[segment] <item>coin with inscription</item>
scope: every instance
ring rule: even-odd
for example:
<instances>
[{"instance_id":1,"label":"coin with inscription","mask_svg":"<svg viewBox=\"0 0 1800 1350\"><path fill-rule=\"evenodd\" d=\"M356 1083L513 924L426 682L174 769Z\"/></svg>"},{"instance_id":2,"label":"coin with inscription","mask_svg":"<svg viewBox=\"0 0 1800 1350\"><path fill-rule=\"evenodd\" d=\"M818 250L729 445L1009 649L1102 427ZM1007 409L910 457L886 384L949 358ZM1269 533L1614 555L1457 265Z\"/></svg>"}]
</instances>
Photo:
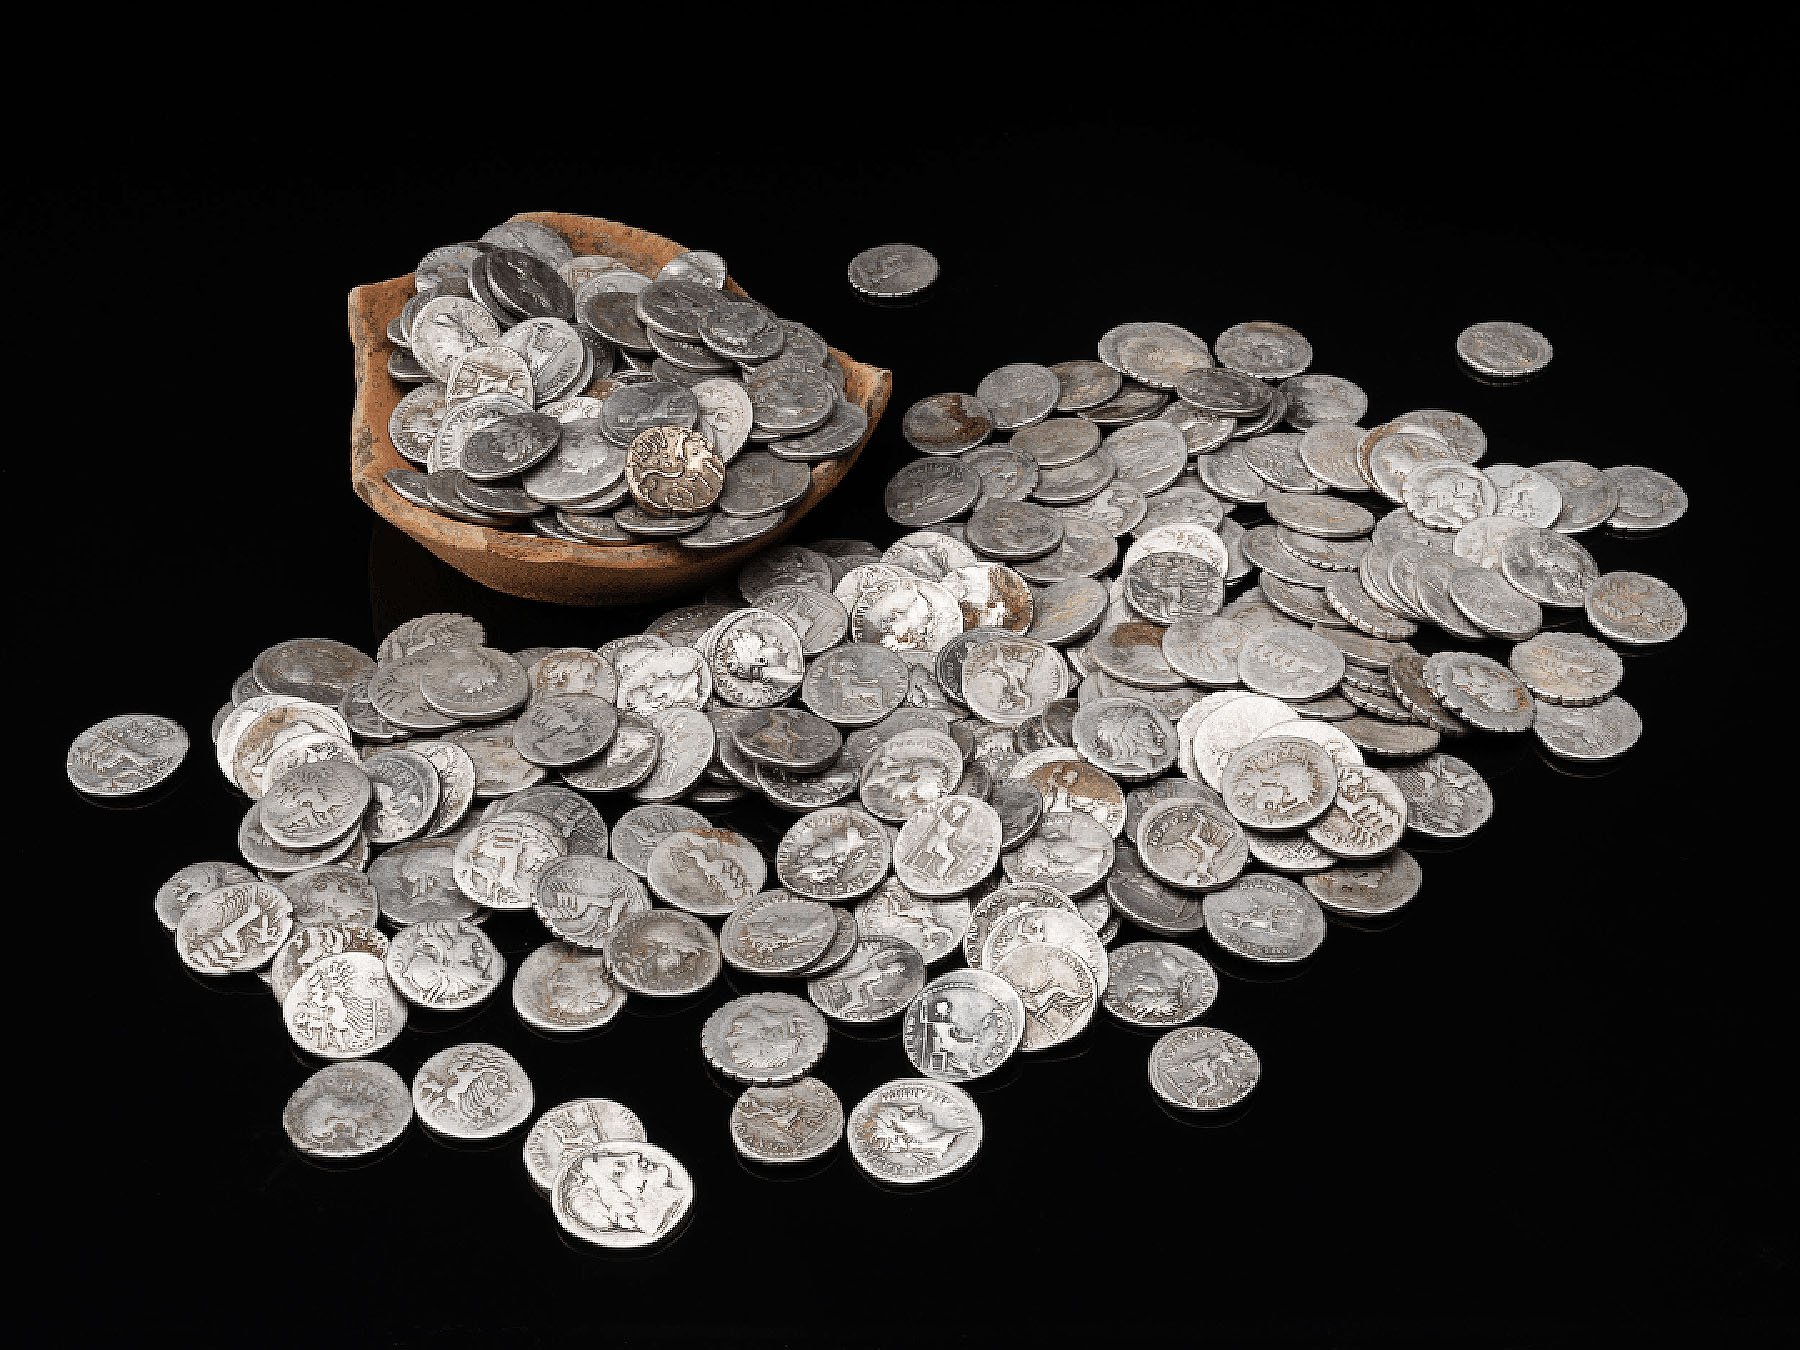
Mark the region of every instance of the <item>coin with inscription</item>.
<instances>
[{"instance_id":1,"label":"coin with inscription","mask_svg":"<svg viewBox=\"0 0 1800 1350\"><path fill-rule=\"evenodd\" d=\"M185 759L190 743L186 732L176 723L164 717L146 714L115 716L92 726L75 738L66 756L67 778L80 791L97 798L123 798L145 793L165 782Z\"/></svg>"},{"instance_id":2,"label":"coin with inscription","mask_svg":"<svg viewBox=\"0 0 1800 1350\"><path fill-rule=\"evenodd\" d=\"M253 880L228 883L191 899L175 929L175 947L184 964L201 975L216 976L254 971L270 963L293 929L292 904L280 888L272 883Z\"/></svg>"},{"instance_id":3,"label":"coin with inscription","mask_svg":"<svg viewBox=\"0 0 1800 1350\"><path fill-rule=\"evenodd\" d=\"M826 903L791 894L783 889L762 892L728 915L719 935L721 954L726 963L746 973L775 976L801 973L824 955L836 936L836 916Z\"/></svg>"},{"instance_id":4,"label":"coin with inscription","mask_svg":"<svg viewBox=\"0 0 1800 1350\"><path fill-rule=\"evenodd\" d=\"M812 976L807 985L808 998L832 1020L855 1025L865 1025L886 1021L904 1012L926 983L926 962L917 949L899 938L865 934L858 939L848 958L825 973Z\"/></svg>"},{"instance_id":5,"label":"coin with inscription","mask_svg":"<svg viewBox=\"0 0 1800 1350\"><path fill-rule=\"evenodd\" d=\"M613 982L604 956L562 940L540 945L521 962L513 981L512 998L515 1011L525 1024L539 1031L558 1034L590 1031L609 1023L623 1008L627 995Z\"/></svg>"},{"instance_id":6,"label":"coin with inscription","mask_svg":"<svg viewBox=\"0 0 1800 1350\"><path fill-rule=\"evenodd\" d=\"M917 1070L932 1079L956 1083L983 1077L999 1068L1016 1051L1023 1036L1025 1012L1017 991L1002 978L981 970L957 970L930 980L906 1008L901 1035L906 1054Z\"/></svg>"},{"instance_id":7,"label":"coin with inscription","mask_svg":"<svg viewBox=\"0 0 1800 1350\"><path fill-rule=\"evenodd\" d=\"M1205 1014L1218 995L1218 979L1210 963L1189 948L1167 941L1141 941L1114 948L1109 954L1109 981L1100 1003L1127 1024L1150 1028L1168 1028L1195 1021Z\"/></svg>"},{"instance_id":8,"label":"coin with inscription","mask_svg":"<svg viewBox=\"0 0 1800 1350\"><path fill-rule=\"evenodd\" d=\"M1175 1108L1192 1111L1222 1110L1237 1105L1249 1095L1260 1079L1261 1063L1256 1051L1239 1037L1210 1027L1188 1026L1168 1031L1152 1048L1149 1063L1150 1082L1157 1096Z\"/></svg>"},{"instance_id":9,"label":"coin with inscription","mask_svg":"<svg viewBox=\"0 0 1800 1350\"><path fill-rule=\"evenodd\" d=\"M404 1080L392 1069L379 1062L330 1064L311 1075L289 1099L282 1113L282 1127L296 1150L310 1157L337 1160L369 1156L391 1145L402 1136L413 1115L410 1093Z\"/></svg>"},{"instance_id":10,"label":"coin with inscription","mask_svg":"<svg viewBox=\"0 0 1800 1350\"><path fill-rule=\"evenodd\" d=\"M382 958L366 951L349 951L320 958L300 974L283 999L283 1021L293 1041L305 1052L323 1058L337 1060L359 1059L379 1052L397 1039L407 1020L407 1006L390 981Z\"/></svg>"},{"instance_id":11,"label":"coin with inscription","mask_svg":"<svg viewBox=\"0 0 1800 1350\"><path fill-rule=\"evenodd\" d=\"M457 1010L474 1006L489 997L503 981L507 963L480 928L466 920L431 920L401 928L388 946L385 968L396 989L412 1004L430 1009Z\"/></svg>"},{"instance_id":12,"label":"coin with inscription","mask_svg":"<svg viewBox=\"0 0 1800 1350\"><path fill-rule=\"evenodd\" d=\"M1630 646L1646 646L1668 641L1680 634L1687 622L1687 606L1673 587L1657 578L1640 572L1618 571L1600 576L1588 585L1584 607L1589 622L1603 636Z\"/></svg>"},{"instance_id":13,"label":"coin with inscription","mask_svg":"<svg viewBox=\"0 0 1800 1350\"><path fill-rule=\"evenodd\" d=\"M895 876L912 894L928 898L948 898L964 894L991 875L1000 857L1000 819L988 803L964 795L951 795L920 807L906 820L892 849ZM857 894L865 894L881 881L879 877Z\"/></svg>"},{"instance_id":14,"label":"coin with inscription","mask_svg":"<svg viewBox=\"0 0 1800 1350\"><path fill-rule=\"evenodd\" d=\"M828 1154L844 1136L845 1117L841 1102L828 1086L814 1077L803 1077L789 1084L747 1087L734 1104L728 1124L734 1145L742 1157L756 1163L783 1164L808 1161Z\"/></svg>"},{"instance_id":15,"label":"coin with inscription","mask_svg":"<svg viewBox=\"0 0 1800 1350\"><path fill-rule=\"evenodd\" d=\"M530 1116L534 1102L533 1086L516 1059L500 1047L479 1041L449 1047L427 1058L414 1077L412 1088L414 1110L422 1124L434 1132L453 1139L472 1140L495 1138L521 1126Z\"/></svg>"},{"instance_id":16,"label":"coin with inscription","mask_svg":"<svg viewBox=\"0 0 1800 1350\"><path fill-rule=\"evenodd\" d=\"M982 1143L983 1121L974 1100L952 1083L927 1079L895 1079L861 1099L848 1115L845 1140L852 1158L865 1173L879 1181L897 1185L917 1185L942 1180L972 1163Z\"/></svg>"}]
</instances>

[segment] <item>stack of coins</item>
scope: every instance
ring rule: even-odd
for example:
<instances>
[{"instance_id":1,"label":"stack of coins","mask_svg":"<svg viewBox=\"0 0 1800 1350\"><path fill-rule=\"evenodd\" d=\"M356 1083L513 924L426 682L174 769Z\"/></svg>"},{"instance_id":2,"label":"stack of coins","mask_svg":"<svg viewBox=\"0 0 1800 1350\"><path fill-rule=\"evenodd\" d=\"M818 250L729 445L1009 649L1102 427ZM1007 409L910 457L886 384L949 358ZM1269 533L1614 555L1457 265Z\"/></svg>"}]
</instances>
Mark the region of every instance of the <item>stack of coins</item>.
<instances>
[{"instance_id":1,"label":"stack of coins","mask_svg":"<svg viewBox=\"0 0 1800 1350\"><path fill-rule=\"evenodd\" d=\"M850 453L867 431L866 414L844 397L845 371L816 333L726 289L726 263L715 253L691 251L674 258L653 278L608 255L577 255L562 235L536 222L515 219L473 241L432 249L414 271L415 293L389 328L391 377L416 386L398 403L388 425L397 452L420 468L390 471L387 483L410 502L466 522L600 545L668 537L693 550L723 549L772 531L811 487L812 464Z\"/></svg>"}]
</instances>

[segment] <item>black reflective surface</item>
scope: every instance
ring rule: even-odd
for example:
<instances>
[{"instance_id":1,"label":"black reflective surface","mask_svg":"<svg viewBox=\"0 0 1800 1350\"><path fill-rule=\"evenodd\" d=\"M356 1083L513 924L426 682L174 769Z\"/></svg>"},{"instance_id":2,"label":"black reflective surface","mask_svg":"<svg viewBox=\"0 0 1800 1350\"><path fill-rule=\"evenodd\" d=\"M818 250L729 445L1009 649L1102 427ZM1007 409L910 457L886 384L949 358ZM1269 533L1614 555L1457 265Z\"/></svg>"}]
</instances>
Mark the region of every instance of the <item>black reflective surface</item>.
<instances>
[{"instance_id":1,"label":"black reflective surface","mask_svg":"<svg viewBox=\"0 0 1800 1350\"><path fill-rule=\"evenodd\" d=\"M1129 127L1007 117L951 135L891 107L873 128L818 125L792 156L742 155L701 137L653 158L553 153L532 139L411 166L414 153L283 140L255 160L222 152L176 162L124 154L35 179L7 222L16 358L6 479L15 507L14 713L45 741L15 767L31 822L6 847L29 858L12 906L13 1036L50 1061L15 1092L13 1171L32 1175L28 1237L85 1269L85 1296L31 1318L119 1343L151 1324L199 1342L534 1342L559 1328L613 1346L684 1335L728 1343L904 1344L915 1320L949 1345L1080 1336L1095 1345L1261 1342L1520 1344L1710 1332L1718 1345L1761 1340L1787 1317L1793 1229L1776 1176L1791 1151L1788 957L1775 936L1792 795L1739 776L1780 737L1787 680L1736 634L1750 605L1791 606L1746 552L1747 480L1784 492L1791 447L1760 430L1791 407L1793 347L1763 273L1773 228L1750 202L1734 227L1656 181L1668 153L1648 131L1592 162L1579 144L1528 154L1509 144L1450 159L1423 126L1311 155L1177 121ZM405 1076L454 1038L497 1040L523 1060L542 1106L587 1093L618 1097L691 1169L700 1193L685 1234L656 1254L618 1258L567 1244L521 1166L519 1141L454 1149L412 1130L391 1155L347 1170L309 1166L285 1144L280 1108L307 1073L261 984L188 976L150 908L155 887L186 862L230 855L242 804L211 766L205 729L235 678L269 642L316 634L364 646L415 613L454 607L480 616L498 647L602 642L658 611L553 609L484 593L375 520L348 492L346 292L524 208L606 214L724 254L750 293L896 375L893 406L856 474L800 533L895 537L879 508L907 404L1011 361L1083 357L1115 322L1167 318L1210 336L1238 319L1279 318L1311 338L1318 368L1362 383L1376 418L1423 405L1465 410L1489 432L1492 461L1640 463L1675 472L1692 496L1691 516L1661 538L1588 537L1603 568L1640 567L1675 584L1694 616L1676 645L1629 659L1623 691L1647 724L1641 745L1601 773L1547 764L1532 738L1482 737L1465 749L1499 797L1492 824L1463 847L1412 841L1426 878L1414 905L1382 925L1334 923L1320 955L1293 972L1227 966L1212 1021L1249 1039L1266 1067L1250 1105L1227 1121L1181 1119L1157 1105L1144 1076L1149 1039L1102 1016L1073 1051L1025 1060L976 1087L988 1140L969 1174L916 1195L869 1184L843 1154L790 1174L741 1164L724 1128L732 1098L698 1053L699 1024L739 975L691 1005L637 1001L604 1033L557 1041L522 1028L504 995L470 1016L415 1024L385 1058ZM83 725L128 709L178 717L197 745L173 789L138 810L100 810L65 789L60 756ZM1550 371L1523 388L1489 389L1461 372L1451 342L1465 323L1500 316L1534 324L1556 344ZM854 298L843 271L855 251L893 238L932 248L944 275L922 303L877 309ZM896 1041L837 1032L818 1072L848 1104L908 1067ZM527 916L496 916L490 929L514 964L544 936ZM105 320L93 335L66 326L71 307Z\"/></svg>"}]
</instances>

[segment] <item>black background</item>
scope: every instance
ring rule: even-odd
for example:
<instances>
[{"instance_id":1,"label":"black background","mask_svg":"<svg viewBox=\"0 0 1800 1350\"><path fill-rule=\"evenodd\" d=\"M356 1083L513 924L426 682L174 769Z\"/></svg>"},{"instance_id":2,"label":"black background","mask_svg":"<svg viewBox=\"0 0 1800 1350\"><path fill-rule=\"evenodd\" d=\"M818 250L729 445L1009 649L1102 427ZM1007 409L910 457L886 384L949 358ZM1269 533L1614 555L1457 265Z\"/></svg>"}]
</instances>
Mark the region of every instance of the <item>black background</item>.
<instances>
[{"instance_id":1,"label":"black background","mask_svg":"<svg viewBox=\"0 0 1800 1350\"><path fill-rule=\"evenodd\" d=\"M1165 51L1154 31L1119 40L1169 94L940 68L941 51L897 83L802 80L685 120L681 84L618 79L538 121L491 70L458 101L432 103L420 66L390 88L322 70L306 98L249 76L164 90L91 142L28 138L5 231L12 319L7 465L15 531L14 714L46 743L27 760L30 857L13 906L14 1036L34 1065L14 1088L21 1235L36 1234L30 1323L121 1340L153 1327L200 1341L538 1342L559 1328L625 1346L681 1336L737 1344L1049 1341L1381 1344L1759 1343L1792 1326L1790 983L1777 933L1790 803L1746 771L1784 716L1744 616L1787 609L1750 536L1781 526L1794 362L1762 71L1708 37L1667 66L1637 70L1614 44L1485 66L1398 40L1374 62L1334 61L1330 31L1303 72L1283 41ZM1629 658L1623 693L1644 715L1643 742L1608 772L1575 776L1544 761L1530 736L1467 745L1499 799L1492 824L1459 849L1416 844L1426 882L1415 904L1379 930L1336 924L1316 959L1281 977L1229 970L1210 1021L1248 1037L1266 1065L1250 1108L1224 1126L1173 1118L1146 1086L1147 1039L1102 1018L1071 1055L1031 1060L976 1088L988 1136L975 1168L944 1188L899 1195L868 1184L844 1155L798 1180L751 1174L724 1130L731 1097L695 1051L706 1009L633 1006L605 1033L563 1043L524 1031L504 997L462 1022L407 1034L385 1058L404 1075L453 1039L494 1039L521 1056L543 1105L586 1093L618 1097L692 1170L700 1194L685 1234L657 1255L623 1260L568 1245L520 1167L517 1136L487 1150L450 1149L413 1130L393 1155L351 1171L311 1167L286 1146L279 1112L306 1073L261 985L190 978L150 909L154 888L186 862L229 855L242 804L211 767L205 727L259 649L287 636L333 636L363 647L417 612L467 609L500 647L597 642L641 626L645 611L562 611L483 593L377 522L347 490L348 288L408 271L424 251L536 208L611 216L723 254L750 293L896 375L893 408L852 479L800 534L896 535L878 508L906 405L1009 361L1080 357L1115 322L1167 318L1210 336L1239 319L1279 318L1312 339L1317 368L1365 386L1373 419L1423 405L1465 410L1489 431L1492 461L1642 463L1675 473L1692 495L1689 518L1654 539L1588 538L1602 565L1661 574L1687 597L1693 622L1673 647ZM128 709L176 716L197 742L173 792L138 810L102 810L65 789L59 756L83 725ZM1461 326L1495 316L1533 323L1556 344L1550 371L1523 388L1489 389L1463 375L1451 346ZM885 240L918 241L940 256L943 280L917 308L871 309L843 281L849 255ZM896 1042L835 1036L819 1072L847 1103L908 1068ZM514 962L541 938L527 920L491 925ZM78 1272L78 1299L47 1293Z\"/></svg>"}]
</instances>

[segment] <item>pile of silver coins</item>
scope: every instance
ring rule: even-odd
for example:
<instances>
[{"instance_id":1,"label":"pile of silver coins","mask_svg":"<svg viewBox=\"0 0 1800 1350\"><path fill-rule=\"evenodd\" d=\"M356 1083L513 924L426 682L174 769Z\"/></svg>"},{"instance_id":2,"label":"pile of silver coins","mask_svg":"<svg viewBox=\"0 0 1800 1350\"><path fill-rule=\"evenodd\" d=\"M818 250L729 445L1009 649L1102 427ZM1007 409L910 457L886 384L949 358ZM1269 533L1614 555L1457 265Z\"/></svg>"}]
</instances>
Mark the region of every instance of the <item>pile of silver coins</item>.
<instances>
[{"instance_id":1,"label":"pile of silver coins","mask_svg":"<svg viewBox=\"0 0 1800 1350\"><path fill-rule=\"evenodd\" d=\"M693 251L676 256L653 278L608 255L578 255L561 235L540 223L515 219L472 241L433 249L414 271L415 293L389 326L389 375L414 387L394 408L387 431L398 453L421 468L392 470L386 482L407 501L461 521L497 528L520 528L569 542L606 545L669 537L694 550L724 549L768 534L810 489L813 464L850 453L868 429L864 411L844 396L845 371L816 333L726 289L726 263L714 253Z\"/></svg>"},{"instance_id":2,"label":"pile of silver coins","mask_svg":"<svg viewBox=\"0 0 1800 1350\"><path fill-rule=\"evenodd\" d=\"M519 1062L492 1043L455 1044L427 1057L410 1084L376 1061L416 1013L474 1008L508 984L508 963L482 926L495 912L533 913L545 938L509 975L518 1020L552 1034L603 1027L632 999L699 999L729 966L742 993L694 1015L704 1061L741 1089L727 1127L742 1156L770 1166L821 1158L841 1143L881 1183L928 1183L970 1163L985 1126L966 1084L1082 1035L1099 1013L1159 1034L1148 1051L1149 1087L1171 1109L1217 1113L1243 1102L1262 1072L1253 1047L1205 1018L1232 963L1293 964L1319 950L1330 915L1365 920L1404 907L1422 884L1405 837L1464 838L1490 817L1494 799L1477 769L1439 746L1475 732L1534 735L1552 757L1586 762L1621 755L1640 734L1615 649L1668 641L1686 621L1675 591L1638 571L1600 572L1577 536L1600 527L1635 535L1671 524L1686 508L1680 487L1649 468L1487 463L1482 429L1455 411L1411 411L1366 428L1363 390L1309 368L1306 339L1276 323L1240 324L1209 344L1173 325L1141 322L1106 334L1096 360L1001 367L975 388L914 403L902 431L919 454L888 485L887 510L905 532L887 548L845 538L763 550L727 586L600 647L498 651L468 615L426 614L387 634L374 658L330 639L284 641L256 657L211 728L218 769L248 800L233 861L197 862L167 881L155 901L183 962L202 975L260 974L295 1045L327 1064L295 1093L284 1119L294 1146L315 1156L361 1156L393 1143L415 1115L435 1135L489 1139L525 1127L525 1164L567 1232L602 1247L645 1247L673 1234L691 1205L694 1181L618 1100L586 1097L539 1114ZM169 776L187 746L178 726L140 715L100 723L70 748L70 779L96 796L138 793ZM836 1026L895 1033L895 1078L848 1109L814 1072ZM759 847L752 818L780 822L773 849Z\"/></svg>"}]
</instances>

